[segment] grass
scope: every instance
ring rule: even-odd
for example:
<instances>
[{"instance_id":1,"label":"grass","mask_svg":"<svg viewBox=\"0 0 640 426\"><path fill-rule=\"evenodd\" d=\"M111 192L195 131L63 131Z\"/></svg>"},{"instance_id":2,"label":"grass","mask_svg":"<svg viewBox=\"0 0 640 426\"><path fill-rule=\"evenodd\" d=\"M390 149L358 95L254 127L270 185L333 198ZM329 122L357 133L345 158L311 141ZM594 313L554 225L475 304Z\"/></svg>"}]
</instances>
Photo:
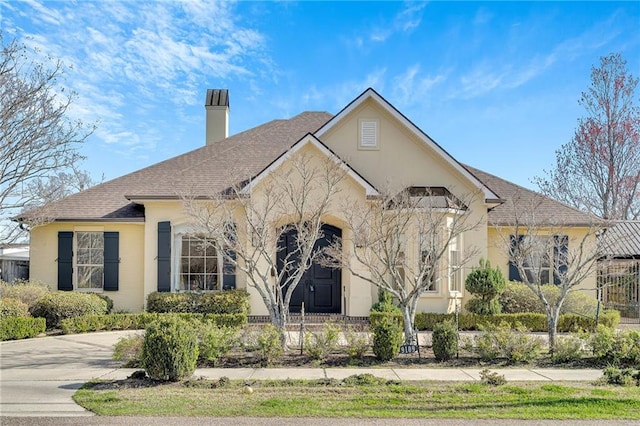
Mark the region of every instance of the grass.
<instances>
[{"instance_id":1,"label":"grass","mask_svg":"<svg viewBox=\"0 0 640 426\"><path fill-rule=\"evenodd\" d=\"M640 419L640 387L595 386L583 383L543 384L531 383L512 383L494 388L479 383L405 382L392 381L356 384L352 381L316 380L259 381L252 384L253 394L244 394L244 384L239 381L230 381L222 386L216 382L203 380L189 383L133 383L129 380L117 382L89 382L74 395L76 402L99 415L120 416L248 416L271 417L354 417L389 418L452 418L483 419L494 418L537 419Z\"/></svg>"}]
</instances>

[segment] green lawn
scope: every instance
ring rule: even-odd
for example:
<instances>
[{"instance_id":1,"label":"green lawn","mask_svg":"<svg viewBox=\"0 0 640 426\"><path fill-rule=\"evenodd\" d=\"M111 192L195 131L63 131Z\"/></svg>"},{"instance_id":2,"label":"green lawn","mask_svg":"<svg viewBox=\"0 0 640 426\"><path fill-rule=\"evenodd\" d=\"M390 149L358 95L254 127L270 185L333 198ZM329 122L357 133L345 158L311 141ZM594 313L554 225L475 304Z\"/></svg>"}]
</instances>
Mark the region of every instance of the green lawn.
<instances>
[{"instance_id":1,"label":"green lawn","mask_svg":"<svg viewBox=\"0 0 640 426\"><path fill-rule=\"evenodd\" d=\"M213 382L203 381L136 387L129 382L91 382L76 393L74 399L81 405L99 415L237 416L283 416L414 418L506 418L529 419L640 419L640 387L595 386L583 383L550 384L528 383L510 383L504 386L492 387L477 383L460 384L436 382L385 382L357 385L336 381L297 381L257 382L252 385L254 392L250 394L243 393L244 383L232 381L223 387L211 388Z\"/></svg>"}]
</instances>

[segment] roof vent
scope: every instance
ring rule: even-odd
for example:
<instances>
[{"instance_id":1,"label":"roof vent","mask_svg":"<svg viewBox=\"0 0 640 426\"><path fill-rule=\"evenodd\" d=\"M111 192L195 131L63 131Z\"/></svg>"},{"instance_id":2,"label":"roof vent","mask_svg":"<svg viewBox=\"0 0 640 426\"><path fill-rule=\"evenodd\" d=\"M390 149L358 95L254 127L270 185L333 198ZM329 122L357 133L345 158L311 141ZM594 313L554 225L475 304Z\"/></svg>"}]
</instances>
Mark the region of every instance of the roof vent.
<instances>
[{"instance_id":1,"label":"roof vent","mask_svg":"<svg viewBox=\"0 0 640 426\"><path fill-rule=\"evenodd\" d=\"M208 89L206 95L205 103L206 115L206 145L212 144L228 137L229 100L228 89Z\"/></svg>"}]
</instances>

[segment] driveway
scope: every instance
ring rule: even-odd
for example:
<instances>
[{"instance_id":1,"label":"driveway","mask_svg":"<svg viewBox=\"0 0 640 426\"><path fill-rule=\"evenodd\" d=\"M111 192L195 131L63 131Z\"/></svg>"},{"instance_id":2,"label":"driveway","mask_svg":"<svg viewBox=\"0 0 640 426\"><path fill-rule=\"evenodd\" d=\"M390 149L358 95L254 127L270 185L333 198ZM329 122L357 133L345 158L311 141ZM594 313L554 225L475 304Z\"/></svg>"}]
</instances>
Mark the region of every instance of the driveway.
<instances>
[{"instance_id":1,"label":"driveway","mask_svg":"<svg viewBox=\"0 0 640 426\"><path fill-rule=\"evenodd\" d=\"M136 330L75 335L57 336L4 342L0 342L0 416L90 416L94 415L73 402L72 396L81 385L92 378L102 377L117 370L119 363L111 360L114 344L122 337L135 334Z\"/></svg>"}]
</instances>

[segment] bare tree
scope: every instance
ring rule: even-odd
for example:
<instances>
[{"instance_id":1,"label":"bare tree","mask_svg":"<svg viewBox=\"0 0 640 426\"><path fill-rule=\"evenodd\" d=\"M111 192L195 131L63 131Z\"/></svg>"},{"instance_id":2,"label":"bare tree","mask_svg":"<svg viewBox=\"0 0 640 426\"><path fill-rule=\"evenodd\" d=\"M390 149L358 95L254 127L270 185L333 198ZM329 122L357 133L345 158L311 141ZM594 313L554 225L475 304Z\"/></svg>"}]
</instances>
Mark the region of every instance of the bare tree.
<instances>
[{"instance_id":1,"label":"bare tree","mask_svg":"<svg viewBox=\"0 0 640 426\"><path fill-rule=\"evenodd\" d=\"M0 61L0 143L0 220L14 216L34 201L27 187L37 180L44 179L76 165L82 158L77 149L93 131L93 126L85 127L82 122L69 120L69 110L75 96L58 85L58 79L65 73L62 62L48 58L44 63L32 58L34 53L25 46L14 40L6 44L0 30L0 43L2 50ZM2 239L7 240L12 236L5 234Z\"/></svg>"},{"instance_id":2,"label":"bare tree","mask_svg":"<svg viewBox=\"0 0 640 426\"><path fill-rule=\"evenodd\" d=\"M601 58L599 67L593 67L591 73L591 85L578 102L585 108L587 115L579 120L573 139L556 151L556 163L553 169L546 172L546 176L533 179L542 192L575 207L607 219L635 220L640 218L640 109L635 91L639 81L627 71L626 62L619 54L611 54Z\"/></svg>"},{"instance_id":3,"label":"bare tree","mask_svg":"<svg viewBox=\"0 0 640 426\"><path fill-rule=\"evenodd\" d=\"M398 302L403 314L405 339L407 343L414 340L415 316L419 297L426 292L437 290L447 276L455 278L470 261L479 254L478 248L471 247L461 248L461 236L479 226L479 221L474 221L468 209L473 198L459 199L443 188L412 187L392 195L388 192L377 199L365 202L347 201L342 211L352 235L350 243L352 250L343 250L344 241L334 241L323 256L325 264L348 269L352 275L366 281L391 294ZM461 278L458 285L462 285Z\"/></svg>"},{"instance_id":4,"label":"bare tree","mask_svg":"<svg viewBox=\"0 0 640 426\"><path fill-rule=\"evenodd\" d=\"M584 230L583 236L569 236L566 231L572 228L556 222L542 203L544 197L542 195L526 200L516 196L507 202L511 204L511 209L515 212L511 223L497 226L499 238L498 248L507 255L510 267L516 269L521 281L532 290L543 304L547 320L550 352L555 351L557 328L562 306L568 294L573 291L588 278L595 276L597 269L597 260L603 256L602 250L597 243L596 238L603 228L604 223L599 223L595 216L593 223L581 225ZM550 286L556 286L559 290L557 297L543 291Z\"/></svg>"},{"instance_id":5,"label":"bare tree","mask_svg":"<svg viewBox=\"0 0 640 426\"><path fill-rule=\"evenodd\" d=\"M248 286L254 288L261 297L268 311L272 323L280 330L282 346L286 348L289 307L292 295L304 274L318 258L321 252L316 246L316 241L322 237L322 226L339 190L339 185L345 175L343 169L333 159L319 160L312 155L298 152L279 168L268 175L252 189L247 181L231 188L223 194L217 194L206 199L183 198L186 211L194 234L203 235L218 243L226 261L243 273ZM290 236L289 250L284 250L282 239L286 233Z\"/></svg>"}]
</instances>

